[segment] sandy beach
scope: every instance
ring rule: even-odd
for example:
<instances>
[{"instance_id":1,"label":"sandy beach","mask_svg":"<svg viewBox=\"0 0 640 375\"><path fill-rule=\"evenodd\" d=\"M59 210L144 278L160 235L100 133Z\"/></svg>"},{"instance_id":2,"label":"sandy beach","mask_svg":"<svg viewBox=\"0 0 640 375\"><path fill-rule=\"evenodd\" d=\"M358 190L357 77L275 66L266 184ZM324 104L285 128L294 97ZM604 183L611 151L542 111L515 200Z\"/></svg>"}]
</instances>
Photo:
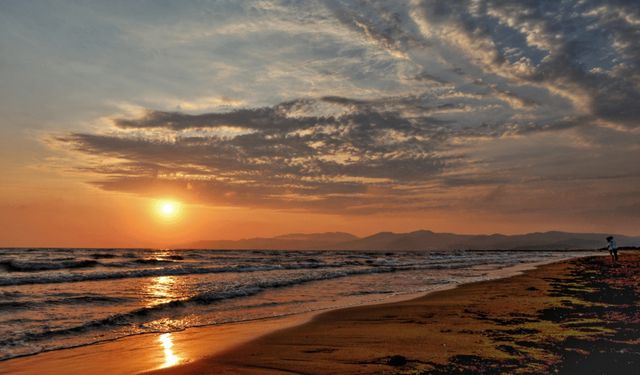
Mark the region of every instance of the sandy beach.
<instances>
[{"instance_id":1,"label":"sandy beach","mask_svg":"<svg viewBox=\"0 0 640 375\"><path fill-rule=\"evenodd\" d=\"M418 374L479 373L634 373L640 363L640 318L639 309L640 253L624 254L616 265L611 263L608 257L588 257L548 264L512 277L463 285L414 299L238 324L198 328L167 334L147 334L71 349L54 351L3 362L0 371L4 374L29 374L47 369L48 374L63 374L85 372L123 374L131 373L174 374L368 374L391 373Z\"/></svg>"},{"instance_id":2,"label":"sandy beach","mask_svg":"<svg viewBox=\"0 0 640 375\"><path fill-rule=\"evenodd\" d=\"M476 373L520 373L633 374L640 367L640 255L624 254L618 264L611 264L608 257L590 257L547 265L511 278L465 285L455 289L436 293L411 301L333 311L320 315L309 323L270 334L231 350L200 361L155 372L155 374L369 374L391 373L420 374Z\"/></svg>"}]
</instances>

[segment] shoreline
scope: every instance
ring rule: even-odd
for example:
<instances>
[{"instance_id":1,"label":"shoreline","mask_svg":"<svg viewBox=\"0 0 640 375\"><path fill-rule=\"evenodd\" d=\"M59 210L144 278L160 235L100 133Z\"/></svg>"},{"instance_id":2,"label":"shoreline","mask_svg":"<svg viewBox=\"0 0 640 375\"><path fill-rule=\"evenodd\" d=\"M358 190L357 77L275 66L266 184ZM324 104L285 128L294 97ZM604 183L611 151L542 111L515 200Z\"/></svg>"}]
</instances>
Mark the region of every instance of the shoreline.
<instances>
[{"instance_id":1,"label":"shoreline","mask_svg":"<svg viewBox=\"0 0 640 375\"><path fill-rule=\"evenodd\" d=\"M276 317L266 317L253 320L192 327L179 331L168 333L144 333L67 348L55 349L34 354L3 360L0 373L29 373L33 369L43 366L50 368L53 374L57 373L64 374L74 370L88 371L95 366L97 371L105 369L99 364L119 352L143 354L131 363L121 363L116 367L111 366L110 373L129 373L133 372L142 373L176 369L230 351L266 336L284 330L302 326L311 322L322 315L343 310L372 307L406 302L428 297L435 294L453 290L462 286L479 283L484 283L511 278L546 265L565 262L569 260L583 257L579 256L531 263L520 264L495 271L489 279L469 282L439 285L430 290L396 295L369 301L365 304L347 305ZM204 349L202 343L208 343L217 337L223 337L224 344ZM164 367L156 365L172 356L176 362ZM169 357L167 352L167 335L171 337ZM585 253L585 257L594 255Z\"/></svg>"},{"instance_id":2,"label":"shoreline","mask_svg":"<svg viewBox=\"0 0 640 375\"><path fill-rule=\"evenodd\" d=\"M634 373L640 364L640 317L636 313L639 302L640 254L622 254L620 263L611 265L608 256L579 257L549 264L512 277L466 284L456 288L429 294L409 301L362 306L325 312L305 324L277 331L216 355L191 363L151 372L156 375L203 374L283 374L407 373L418 374L531 372L536 373Z\"/></svg>"}]
</instances>

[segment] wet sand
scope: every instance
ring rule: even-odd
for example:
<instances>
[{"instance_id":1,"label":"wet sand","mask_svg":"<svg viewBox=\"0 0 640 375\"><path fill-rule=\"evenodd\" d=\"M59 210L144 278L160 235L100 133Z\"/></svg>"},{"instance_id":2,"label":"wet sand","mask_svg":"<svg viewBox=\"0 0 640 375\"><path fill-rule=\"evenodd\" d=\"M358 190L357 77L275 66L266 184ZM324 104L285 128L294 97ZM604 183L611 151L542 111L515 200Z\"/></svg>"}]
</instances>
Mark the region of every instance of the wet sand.
<instances>
[{"instance_id":1,"label":"wet sand","mask_svg":"<svg viewBox=\"0 0 640 375\"><path fill-rule=\"evenodd\" d=\"M183 331L163 334L142 334L105 342L73 348L47 352L0 362L0 374L22 375L33 374L61 375L78 374L133 374L166 367L210 356L242 344L255 338L283 328L302 324L313 318L311 314L303 314L275 319L270 319L195 328L191 328Z\"/></svg>"},{"instance_id":2,"label":"wet sand","mask_svg":"<svg viewBox=\"0 0 640 375\"><path fill-rule=\"evenodd\" d=\"M409 301L337 310L321 314L308 323L275 332L208 358L154 372L155 374L348 374L551 373L590 374L637 374L640 367L640 254L623 254L618 264L611 264L608 257L588 257L547 265L511 278L463 285L455 289L439 292Z\"/></svg>"}]
</instances>

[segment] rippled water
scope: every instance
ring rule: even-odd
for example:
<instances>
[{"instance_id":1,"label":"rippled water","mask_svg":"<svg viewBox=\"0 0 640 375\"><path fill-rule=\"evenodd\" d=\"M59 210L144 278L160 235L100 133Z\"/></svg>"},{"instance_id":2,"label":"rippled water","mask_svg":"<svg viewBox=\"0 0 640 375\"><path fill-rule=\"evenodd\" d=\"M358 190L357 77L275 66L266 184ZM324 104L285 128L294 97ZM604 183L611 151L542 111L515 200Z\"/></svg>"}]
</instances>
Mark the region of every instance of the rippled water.
<instances>
[{"instance_id":1,"label":"rippled water","mask_svg":"<svg viewBox=\"0 0 640 375\"><path fill-rule=\"evenodd\" d=\"M580 255L585 253L537 251L515 252L499 251L397 252L392 253L321 251L241 251L116 249L0 249L0 360L54 349L88 344L145 332L168 332L195 326L251 320L377 301L394 295L433 290L444 285L495 278L498 270L521 264L560 259Z\"/></svg>"}]
</instances>

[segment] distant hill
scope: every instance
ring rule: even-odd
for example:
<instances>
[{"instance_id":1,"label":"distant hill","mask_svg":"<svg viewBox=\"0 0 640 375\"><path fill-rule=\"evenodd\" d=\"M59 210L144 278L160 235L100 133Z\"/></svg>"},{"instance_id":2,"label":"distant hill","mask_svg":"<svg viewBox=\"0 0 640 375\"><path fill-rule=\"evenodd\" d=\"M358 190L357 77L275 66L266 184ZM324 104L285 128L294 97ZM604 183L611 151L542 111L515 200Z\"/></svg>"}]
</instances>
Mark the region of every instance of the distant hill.
<instances>
[{"instance_id":1,"label":"distant hill","mask_svg":"<svg viewBox=\"0 0 640 375\"><path fill-rule=\"evenodd\" d=\"M359 238L349 233L337 232L328 232L326 233L319 233L305 234L299 233L289 234L266 238L254 238L238 240L221 240L199 241L176 246L176 248L237 249L301 250L316 249L328 249L339 243L354 241Z\"/></svg>"},{"instance_id":2,"label":"distant hill","mask_svg":"<svg viewBox=\"0 0 640 375\"><path fill-rule=\"evenodd\" d=\"M337 244L336 248L354 250L444 250L465 249L488 250L553 250L594 249L601 248L606 245L605 238L608 234L596 233L571 233L554 231L541 233L532 233L520 235L504 235L500 234L484 235L463 235L448 233L435 233L430 231L422 230L409 233L398 233L384 232L349 242ZM640 242L640 237L631 237L620 235L615 235L617 242L619 246L637 246Z\"/></svg>"},{"instance_id":3,"label":"distant hill","mask_svg":"<svg viewBox=\"0 0 640 375\"><path fill-rule=\"evenodd\" d=\"M382 251L405 250L456 250L460 249L471 250L555 250L598 249L606 246L605 238L609 234L601 233L573 233L553 231L514 235L493 234L489 235L470 235L447 233L437 233L426 230L421 230L408 233L381 232L370 236L360 238L348 233L340 232L317 233L307 234L297 233L265 238L254 238L239 240L223 240L201 241L175 246L175 248L238 249L291 250L363 250ZM640 237L633 237L621 235L615 235L618 246L640 246Z\"/></svg>"}]
</instances>

